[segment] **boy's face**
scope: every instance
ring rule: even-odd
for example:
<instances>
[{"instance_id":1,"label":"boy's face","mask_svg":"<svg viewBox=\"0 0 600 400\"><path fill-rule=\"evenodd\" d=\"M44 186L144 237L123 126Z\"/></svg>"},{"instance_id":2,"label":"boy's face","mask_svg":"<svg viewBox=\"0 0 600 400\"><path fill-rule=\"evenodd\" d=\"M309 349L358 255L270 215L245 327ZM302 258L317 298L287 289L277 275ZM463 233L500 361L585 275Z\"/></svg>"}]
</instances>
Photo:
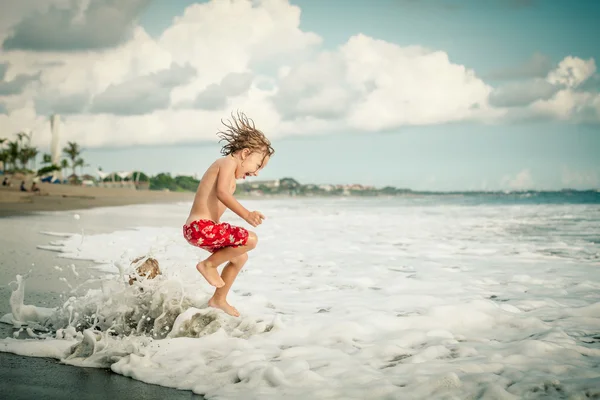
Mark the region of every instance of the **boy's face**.
<instances>
[{"instance_id":1,"label":"boy's face","mask_svg":"<svg viewBox=\"0 0 600 400\"><path fill-rule=\"evenodd\" d=\"M243 164L239 170L239 174L236 178L240 179L244 179L248 176L258 176L260 170L262 170L267 164L270 158L263 152L249 152L245 158Z\"/></svg>"}]
</instances>

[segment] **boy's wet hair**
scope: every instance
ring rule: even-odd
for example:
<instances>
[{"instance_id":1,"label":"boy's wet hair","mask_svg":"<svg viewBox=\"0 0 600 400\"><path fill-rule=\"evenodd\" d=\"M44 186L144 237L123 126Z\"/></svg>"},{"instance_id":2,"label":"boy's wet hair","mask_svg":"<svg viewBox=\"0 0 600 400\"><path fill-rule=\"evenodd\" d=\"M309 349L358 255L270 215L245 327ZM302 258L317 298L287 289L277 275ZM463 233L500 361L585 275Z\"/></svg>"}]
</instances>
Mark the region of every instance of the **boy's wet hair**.
<instances>
[{"instance_id":1,"label":"boy's wet hair","mask_svg":"<svg viewBox=\"0 0 600 400\"><path fill-rule=\"evenodd\" d=\"M221 154L225 156L232 154L245 148L252 150L250 151L264 152L266 157L274 154L274 150L271 146L270 142L261 131L255 128L254 121L246 117L245 114L238 111L236 116L232 114L233 121L222 122L227 129L224 131L219 131L217 135L221 138L219 142L223 141L226 142L221 149Z\"/></svg>"}]
</instances>

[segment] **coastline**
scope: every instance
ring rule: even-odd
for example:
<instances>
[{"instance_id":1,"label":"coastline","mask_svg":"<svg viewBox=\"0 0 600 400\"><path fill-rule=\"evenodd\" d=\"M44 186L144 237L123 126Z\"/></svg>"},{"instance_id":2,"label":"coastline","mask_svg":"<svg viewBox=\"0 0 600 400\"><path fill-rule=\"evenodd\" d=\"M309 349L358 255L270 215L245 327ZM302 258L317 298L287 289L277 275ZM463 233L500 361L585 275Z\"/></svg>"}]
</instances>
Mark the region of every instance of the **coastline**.
<instances>
[{"instance_id":1,"label":"coastline","mask_svg":"<svg viewBox=\"0 0 600 400\"><path fill-rule=\"evenodd\" d=\"M193 201L194 192L177 192L142 190L137 190L126 188L113 188L91 187L42 183L39 185L41 193L20 192L18 187L0 187L0 217L7 217L32 214L36 212L59 211L130 205L137 204L183 202Z\"/></svg>"},{"instance_id":2,"label":"coastline","mask_svg":"<svg viewBox=\"0 0 600 400\"><path fill-rule=\"evenodd\" d=\"M116 188L43 183L39 184L40 193L22 192L14 182L12 187L0 187L0 218L33 214L38 212L68 211L73 210L141 204L153 204L183 202L192 202L196 192L188 191L177 192L153 190L136 190L128 187ZM574 190L563 190L561 191L526 191L504 192L415 192L411 191L399 193L356 193L341 195L336 195L321 193L270 193L258 195L254 193L241 191L234 196L241 200L312 198L423 198L439 197L450 198L472 198L494 196L499 196L507 199L532 200L539 196L552 200L561 202L578 201L571 195L580 195L586 198L585 203L600 203L600 192L593 190L578 191Z\"/></svg>"}]
</instances>

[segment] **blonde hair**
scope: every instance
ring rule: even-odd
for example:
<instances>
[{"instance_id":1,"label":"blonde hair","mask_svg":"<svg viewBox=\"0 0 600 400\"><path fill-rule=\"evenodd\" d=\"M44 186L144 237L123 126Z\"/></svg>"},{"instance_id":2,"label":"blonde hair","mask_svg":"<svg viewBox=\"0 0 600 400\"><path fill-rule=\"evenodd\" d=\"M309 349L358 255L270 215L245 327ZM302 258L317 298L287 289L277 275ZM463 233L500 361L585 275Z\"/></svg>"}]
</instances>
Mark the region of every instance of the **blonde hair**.
<instances>
[{"instance_id":1,"label":"blonde hair","mask_svg":"<svg viewBox=\"0 0 600 400\"><path fill-rule=\"evenodd\" d=\"M226 142L221 149L221 154L225 156L247 148L254 152L264 152L266 157L275 154L270 142L262 132L255 128L254 121L246 117L245 114L238 111L236 116L232 114L233 121L227 120L227 122L220 121L228 128L224 131L220 131L216 134L220 137L219 143L223 141Z\"/></svg>"}]
</instances>

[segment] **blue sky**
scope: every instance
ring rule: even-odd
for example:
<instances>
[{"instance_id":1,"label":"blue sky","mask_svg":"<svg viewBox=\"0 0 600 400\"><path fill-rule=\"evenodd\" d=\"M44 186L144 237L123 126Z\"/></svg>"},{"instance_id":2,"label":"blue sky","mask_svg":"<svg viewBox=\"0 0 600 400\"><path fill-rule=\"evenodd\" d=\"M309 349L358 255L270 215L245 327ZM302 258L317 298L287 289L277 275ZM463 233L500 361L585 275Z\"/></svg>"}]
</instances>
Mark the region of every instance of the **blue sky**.
<instances>
[{"instance_id":1,"label":"blue sky","mask_svg":"<svg viewBox=\"0 0 600 400\"><path fill-rule=\"evenodd\" d=\"M487 93L481 84L491 88L490 115L472 117L468 111L480 106L483 94L469 106L458 110L466 116L453 119L448 113L414 125L398 118L376 127L369 126L369 111L356 120L350 114L354 93L340 119L327 116L322 125L307 127L306 116L296 109L288 115L284 103L297 104L296 93L274 97L269 107L279 109L281 125L264 123L272 132L276 154L261 178L293 177L305 183L357 183L380 186L391 185L422 190L440 190L600 188L600 81L596 67L600 54L596 38L600 37L600 1L484 0L407 0L345 1L297 0L290 3L301 8L299 31L316 33L321 43L307 45L291 55L295 56L307 50L315 60L318 54L342 54L351 38L361 34L370 39L362 49L367 60L367 51L383 41L397 49L417 46L446 53L450 63L473 71L481 85L463 87L465 77L440 90L440 95L461 102L466 92ZM92 167L101 166L105 170L143 170L153 174L164 171L199 175L219 153L214 134L188 135L177 141L157 134L147 141L141 136L112 145L78 134L85 148L84 158ZM189 0L171 2L155 0L141 6L134 19L153 40L162 45L166 42L163 32L173 30L174 20L196 2ZM242 69L258 75L273 75L274 87L283 88L304 77L301 69L285 58L274 57L259 63L250 62ZM401 62L377 73L375 84L401 78L393 71L403 67ZM381 103L383 116L400 109L407 98L392 97ZM414 78L427 91L436 91L437 85L426 86L446 72L435 73L434 64L429 78ZM218 41L220 32L205 36L195 33L183 37L191 42ZM233 107L250 103L230 97L229 102L220 109L224 118ZM291 69L291 83L275 77L283 65ZM553 80L551 75L567 57L561 77ZM118 118L102 124L119 130L123 125ZM382 53L378 53L383 65L397 53ZM218 126L217 112L206 123L211 129ZM65 115L67 121L84 121L82 116ZM445 105L425 99L423 104L439 108ZM267 41L254 48L255 53L272 45ZM99 117L95 116L87 126L100 126ZM257 123L260 127L261 108L256 105ZM0 113L7 108L0 95ZM67 130L76 130L74 125L66 125ZM402 83L393 90L403 91ZM170 109L175 108L172 93ZM492 113L501 110L502 118Z\"/></svg>"}]
</instances>

